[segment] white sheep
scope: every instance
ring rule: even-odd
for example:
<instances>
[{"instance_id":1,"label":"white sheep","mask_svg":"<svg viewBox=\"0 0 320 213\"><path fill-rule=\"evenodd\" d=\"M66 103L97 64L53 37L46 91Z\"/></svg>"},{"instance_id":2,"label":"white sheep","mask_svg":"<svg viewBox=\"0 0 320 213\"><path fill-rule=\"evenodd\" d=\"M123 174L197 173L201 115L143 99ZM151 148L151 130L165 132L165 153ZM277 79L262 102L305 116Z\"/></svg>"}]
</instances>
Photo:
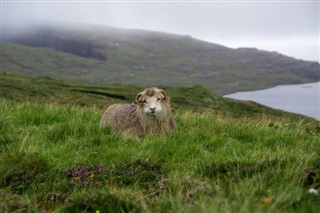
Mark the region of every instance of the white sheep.
<instances>
[{"instance_id":1,"label":"white sheep","mask_svg":"<svg viewBox=\"0 0 320 213\"><path fill-rule=\"evenodd\" d=\"M131 104L114 104L109 107L105 112L100 122L100 127L103 127L107 125L111 126L113 130L121 132L124 136L134 136L143 137L147 135L153 134L162 134L174 131L176 130L176 124L172 117L170 105L170 98L163 90L153 87L152 88L148 88L141 92L136 95L135 101Z\"/></svg>"}]
</instances>

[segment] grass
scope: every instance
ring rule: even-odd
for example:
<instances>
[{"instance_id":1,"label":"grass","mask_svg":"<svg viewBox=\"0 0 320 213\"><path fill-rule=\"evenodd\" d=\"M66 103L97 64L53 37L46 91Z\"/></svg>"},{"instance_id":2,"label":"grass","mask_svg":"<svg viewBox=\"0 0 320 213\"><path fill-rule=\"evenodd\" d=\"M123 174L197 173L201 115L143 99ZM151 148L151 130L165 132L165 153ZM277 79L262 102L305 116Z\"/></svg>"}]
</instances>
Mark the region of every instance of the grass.
<instances>
[{"instance_id":1,"label":"grass","mask_svg":"<svg viewBox=\"0 0 320 213\"><path fill-rule=\"evenodd\" d=\"M133 102L135 95L140 91L146 88L136 86L113 84L115 85L109 85L89 84L69 82L53 79L55 78L41 77L35 78L23 76L8 74L4 72L0 72L0 97L20 102L46 103L61 104L75 106L96 107L94 108L104 109L110 104L122 102L128 103ZM204 111L209 108L214 110L220 113L238 117L241 116L252 116L264 114L268 114L268 116L285 117L295 122L305 118L308 122L312 120L305 117L288 113L278 110L271 109L255 103L235 100L214 95L210 90L198 85L191 87L179 87L179 88L164 86L159 87L165 89L173 100L173 109L187 109L197 111Z\"/></svg>"},{"instance_id":2,"label":"grass","mask_svg":"<svg viewBox=\"0 0 320 213\"><path fill-rule=\"evenodd\" d=\"M283 212L318 212L320 205L320 197L307 192L311 188L320 189L320 123L312 119L264 108L251 103L257 109L241 114L237 113L240 109L244 111L252 108L242 102L233 102L228 99L218 99L206 104L207 97L193 94L207 107L192 107L182 98L181 91L171 89L174 103L176 96L178 101L175 105L174 117L178 126L178 132L163 136L154 136L143 139L124 138L107 127L100 130L98 126L103 110L98 101L100 96L92 98L92 93L81 93L82 98L87 98L89 104L83 105L79 102L59 102L58 93L69 94L68 98L78 100L69 89L83 89L103 87L105 92L116 94L120 86L78 85L46 79L32 79L16 76L2 75L9 85L10 80L23 81L26 88L31 87L30 81L38 81L36 85L44 91L50 91L51 100L45 99L35 91L34 96L24 94L26 100L21 96L9 98L3 94L0 99L0 200L0 212ZM116 100L112 98L105 97L107 105ZM237 106L234 111L229 111L230 105ZM131 97L125 95L124 102ZM47 81L42 86L41 81ZM12 88L11 94L16 94Z\"/></svg>"}]
</instances>

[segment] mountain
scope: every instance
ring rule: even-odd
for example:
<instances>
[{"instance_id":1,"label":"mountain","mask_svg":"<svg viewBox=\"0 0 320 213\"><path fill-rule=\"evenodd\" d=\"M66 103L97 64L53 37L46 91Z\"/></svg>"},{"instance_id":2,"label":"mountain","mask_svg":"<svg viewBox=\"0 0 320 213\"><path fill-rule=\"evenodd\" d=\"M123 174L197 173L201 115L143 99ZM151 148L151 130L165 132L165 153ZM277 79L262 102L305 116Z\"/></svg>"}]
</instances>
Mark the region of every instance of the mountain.
<instances>
[{"instance_id":1,"label":"mountain","mask_svg":"<svg viewBox=\"0 0 320 213\"><path fill-rule=\"evenodd\" d=\"M47 76L61 79L94 83L113 84L127 84L143 86L157 85L178 86L185 86L202 85L220 95L242 90L252 90L270 87L280 84L300 83L320 81L319 71L320 67L319 63L299 60L273 52L263 51L253 48L243 48L233 49L200 40L187 36L141 30L120 29L111 27L90 25L56 25L42 25L32 26L25 30L15 31L17 30L4 29L3 34L1 70L18 74L38 76Z\"/></svg>"}]
</instances>

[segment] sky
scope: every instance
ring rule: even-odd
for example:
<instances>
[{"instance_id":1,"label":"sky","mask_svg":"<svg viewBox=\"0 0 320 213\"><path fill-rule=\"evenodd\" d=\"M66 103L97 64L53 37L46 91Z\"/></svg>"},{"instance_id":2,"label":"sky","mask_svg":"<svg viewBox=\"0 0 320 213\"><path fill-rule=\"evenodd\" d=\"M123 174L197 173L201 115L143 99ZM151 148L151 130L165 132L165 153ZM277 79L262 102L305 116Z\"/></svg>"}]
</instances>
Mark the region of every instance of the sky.
<instances>
[{"instance_id":1,"label":"sky","mask_svg":"<svg viewBox=\"0 0 320 213\"><path fill-rule=\"evenodd\" d=\"M233 48L244 47L255 47L262 50L276 51L280 53L300 59L314 61L320 61L319 54L319 12L320 5L319 1L274 1L270 0L262 1L165 1L148 1L144 0L136 1L92 1L36 0L32 1L24 0L1 0L1 26L26 26L38 22L74 22L104 25L122 28L151 30L191 36L203 40Z\"/></svg>"}]
</instances>

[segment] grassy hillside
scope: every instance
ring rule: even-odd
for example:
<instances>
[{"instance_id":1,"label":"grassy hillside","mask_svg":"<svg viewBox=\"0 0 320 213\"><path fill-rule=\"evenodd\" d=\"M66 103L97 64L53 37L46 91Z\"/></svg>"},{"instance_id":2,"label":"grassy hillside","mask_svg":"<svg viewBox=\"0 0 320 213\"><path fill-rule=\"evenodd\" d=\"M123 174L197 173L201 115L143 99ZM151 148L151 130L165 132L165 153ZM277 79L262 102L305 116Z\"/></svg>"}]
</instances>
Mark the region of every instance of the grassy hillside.
<instances>
[{"instance_id":1,"label":"grassy hillside","mask_svg":"<svg viewBox=\"0 0 320 213\"><path fill-rule=\"evenodd\" d=\"M7 99L22 102L28 101L35 103L42 103L67 104L73 106L80 106L93 107L101 109L105 109L107 105L120 102L130 103L134 101L135 95L146 88L136 86L113 84L115 85L89 84L68 82L46 77L35 78L15 75L0 72L0 96ZM217 113L227 114L235 117L244 116L252 116L266 114L269 116L281 117L285 117L294 121L304 119L311 121L312 119L300 115L296 115L279 110L272 109L256 103L252 102L236 100L225 98L215 95L210 91L200 85L191 87L178 87L159 86L169 93L173 100L173 108L182 109L194 110L198 111L199 109L203 110L212 109Z\"/></svg>"},{"instance_id":2,"label":"grassy hillside","mask_svg":"<svg viewBox=\"0 0 320 213\"><path fill-rule=\"evenodd\" d=\"M94 85L69 83L46 78L30 78L1 74L0 91L0 212L244 212L317 212L320 207L320 197L307 192L311 188L320 189L320 122L300 116L269 109L253 103L239 102L214 96L202 87L184 88L166 88L173 101L175 119L179 130L172 134L141 139L126 139L115 133L109 128L99 129L98 124L105 107L114 102L130 102L141 88L117 85Z\"/></svg>"},{"instance_id":3,"label":"grassy hillside","mask_svg":"<svg viewBox=\"0 0 320 213\"><path fill-rule=\"evenodd\" d=\"M232 49L219 45L198 40L188 36L175 35L166 33L137 30L127 30L101 26L82 25L62 26L57 25L53 26L42 26L32 27L27 31L19 31L15 33L8 29L4 30L4 42L2 46L2 69L25 75L40 76L48 76L66 80L110 84L118 83L145 86L151 84L173 86L186 86L201 85L207 87L219 95L241 90L251 90L269 87L280 84L300 83L317 81L320 79L319 72L320 67L319 63L302 61L273 52L262 51L252 48L246 48Z\"/></svg>"}]
</instances>

